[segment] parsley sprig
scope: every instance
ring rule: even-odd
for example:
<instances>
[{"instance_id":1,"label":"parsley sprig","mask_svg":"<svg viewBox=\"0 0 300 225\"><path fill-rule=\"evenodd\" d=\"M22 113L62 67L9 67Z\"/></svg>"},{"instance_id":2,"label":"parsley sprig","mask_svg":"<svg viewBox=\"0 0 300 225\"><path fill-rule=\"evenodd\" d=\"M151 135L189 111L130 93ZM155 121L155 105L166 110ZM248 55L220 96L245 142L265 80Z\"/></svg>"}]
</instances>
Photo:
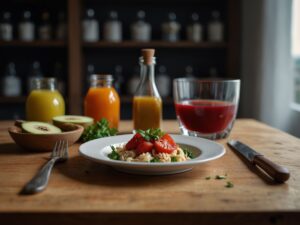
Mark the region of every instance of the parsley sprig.
<instances>
[{"instance_id":1,"label":"parsley sprig","mask_svg":"<svg viewBox=\"0 0 300 225\"><path fill-rule=\"evenodd\" d=\"M108 155L109 158L115 160L119 160L120 158L120 156L116 150L114 146L110 146L112 150L113 151L109 154Z\"/></svg>"},{"instance_id":2,"label":"parsley sprig","mask_svg":"<svg viewBox=\"0 0 300 225\"><path fill-rule=\"evenodd\" d=\"M104 137L113 136L117 134L118 130L114 128L110 128L109 125L108 121L106 119L102 119L102 120L86 128L81 137L81 139L84 143L85 142L99 138Z\"/></svg>"},{"instance_id":3,"label":"parsley sprig","mask_svg":"<svg viewBox=\"0 0 300 225\"><path fill-rule=\"evenodd\" d=\"M159 140L165 133L160 130L159 128L155 129L154 129L150 128L152 129L142 130L137 130L137 133L141 134L143 138L147 141L155 140Z\"/></svg>"},{"instance_id":4,"label":"parsley sprig","mask_svg":"<svg viewBox=\"0 0 300 225\"><path fill-rule=\"evenodd\" d=\"M194 157L193 153L186 148L182 147L182 149L185 155L191 159L195 158Z\"/></svg>"}]
</instances>

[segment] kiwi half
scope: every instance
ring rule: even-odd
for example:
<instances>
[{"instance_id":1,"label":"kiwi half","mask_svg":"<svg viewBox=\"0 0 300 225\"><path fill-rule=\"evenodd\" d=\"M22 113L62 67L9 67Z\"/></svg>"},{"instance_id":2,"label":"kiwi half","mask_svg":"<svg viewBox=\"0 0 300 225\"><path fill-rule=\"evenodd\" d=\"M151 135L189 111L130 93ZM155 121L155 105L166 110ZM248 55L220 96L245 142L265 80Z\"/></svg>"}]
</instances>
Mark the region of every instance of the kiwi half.
<instances>
[{"instance_id":1,"label":"kiwi half","mask_svg":"<svg viewBox=\"0 0 300 225\"><path fill-rule=\"evenodd\" d=\"M54 125L60 127L64 124L69 123L80 125L84 127L85 128L93 124L94 121L93 118L84 116L74 115L65 115L63 116L57 116L52 119Z\"/></svg>"},{"instance_id":2,"label":"kiwi half","mask_svg":"<svg viewBox=\"0 0 300 225\"><path fill-rule=\"evenodd\" d=\"M57 134L62 133L61 129L53 125L47 123L41 122L23 122L21 125L22 128L24 132L35 134Z\"/></svg>"}]
</instances>

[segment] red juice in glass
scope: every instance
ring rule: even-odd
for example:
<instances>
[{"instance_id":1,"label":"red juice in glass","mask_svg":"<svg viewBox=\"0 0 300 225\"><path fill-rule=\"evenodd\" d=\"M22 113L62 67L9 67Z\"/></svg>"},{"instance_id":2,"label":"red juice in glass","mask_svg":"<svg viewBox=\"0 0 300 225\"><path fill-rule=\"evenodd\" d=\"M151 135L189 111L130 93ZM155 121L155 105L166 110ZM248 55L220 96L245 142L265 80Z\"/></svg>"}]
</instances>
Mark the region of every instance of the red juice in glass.
<instances>
[{"instance_id":1,"label":"red juice in glass","mask_svg":"<svg viewBox=\"0 0 300 225\"><path fill-rule=\"evenodd\" d=\"M175 103L176 113L180 120L183 125L189 130L194 131L205 134L215 133L220 132L227 128L229 124L233 121L236 111L236 105L230 102L213 100L190 100L188 101L184 101L179 103Z\"/></svg>"}]
</instances>

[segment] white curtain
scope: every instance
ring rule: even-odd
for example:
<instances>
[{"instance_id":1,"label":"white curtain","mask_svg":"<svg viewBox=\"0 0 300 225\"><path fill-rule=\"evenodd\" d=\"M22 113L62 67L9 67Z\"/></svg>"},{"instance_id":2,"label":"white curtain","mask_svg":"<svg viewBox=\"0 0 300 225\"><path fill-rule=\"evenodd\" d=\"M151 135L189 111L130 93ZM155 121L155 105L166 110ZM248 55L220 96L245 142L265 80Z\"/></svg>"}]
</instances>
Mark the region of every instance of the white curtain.
<instances>
[{"instance_id":1,"label":"white curtain","mask_svg":"<svg viewBox=\"0 0 300 225\"><path fill-rule=\"evenodd\" d=\"M241 108L241 117L251 117L262 121L270 125L294 134L299 135L293 128L294 123L300 124L292 114L294 113L290 108L293 92L292 90L293 84L291 49L291 12L292 0L242 0L242 7L242 64L241 75L242 79Z\"/></svg>"}]
</instances>

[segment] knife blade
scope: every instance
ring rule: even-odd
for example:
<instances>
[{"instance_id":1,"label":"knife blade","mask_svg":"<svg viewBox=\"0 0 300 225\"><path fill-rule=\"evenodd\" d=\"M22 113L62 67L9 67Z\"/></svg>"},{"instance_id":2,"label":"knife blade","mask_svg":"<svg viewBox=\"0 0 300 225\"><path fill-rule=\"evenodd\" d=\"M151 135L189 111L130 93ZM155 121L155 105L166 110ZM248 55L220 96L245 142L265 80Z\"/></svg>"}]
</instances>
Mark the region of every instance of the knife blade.
<instances>
[{"instance_id":1,"label":"knife blade","mask_svg":"<svg viewBox=\"0 0 300 225\"><path fill-rule=\"evenodd\" d=\"M288 169L271 161L250 147L236 140L230 140L227 144L233 149L250 162L250 163L259 167L277 182L284 182L288 180L290 176Z\"/></svg>"}]
</instances>

